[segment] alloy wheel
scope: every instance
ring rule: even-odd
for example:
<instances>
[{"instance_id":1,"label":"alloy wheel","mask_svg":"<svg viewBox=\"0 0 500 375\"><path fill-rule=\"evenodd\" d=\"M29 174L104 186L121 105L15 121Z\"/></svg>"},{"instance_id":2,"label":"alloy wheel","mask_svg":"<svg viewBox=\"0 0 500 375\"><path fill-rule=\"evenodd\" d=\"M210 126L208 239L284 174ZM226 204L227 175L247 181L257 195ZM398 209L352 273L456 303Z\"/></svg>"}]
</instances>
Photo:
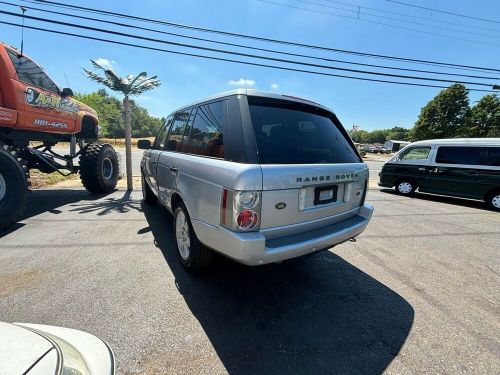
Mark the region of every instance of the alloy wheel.
<instances>
[{"instance_id":1,"label":"alloy wheel","mask_svg":"<svg viewBox=\"0 0 500 375\"><path fill-rule=\"evenodd\" d=\"M188 260L190 256L191 248L189 226L186 215L183 211L178 211L176 218L176 237L177 245L180 255L183 260Z\"/></svg>"}]
</instances>

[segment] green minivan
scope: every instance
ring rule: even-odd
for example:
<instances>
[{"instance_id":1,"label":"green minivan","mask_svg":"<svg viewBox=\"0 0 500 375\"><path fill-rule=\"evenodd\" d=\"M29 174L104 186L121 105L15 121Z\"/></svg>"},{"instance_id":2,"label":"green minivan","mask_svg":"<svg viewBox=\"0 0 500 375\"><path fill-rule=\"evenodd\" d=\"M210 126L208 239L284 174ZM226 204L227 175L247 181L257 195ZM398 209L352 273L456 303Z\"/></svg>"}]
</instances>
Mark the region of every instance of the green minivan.
<instances>
[{"instance_id":1,"label":"green minivan","mask_svg":"<svg viewBox=\"0 0 500 375\"><path fill-rule=\"evenodd\" d=\"M500 138L464 138L462 139L446 139L421 141L410 144L401 150L385 163L381 169L379 186L394 188L400 195L411 195L417 188L419 192L431 193L486 201L491 208L500 212Z\"/></svg>"}]
</instances>

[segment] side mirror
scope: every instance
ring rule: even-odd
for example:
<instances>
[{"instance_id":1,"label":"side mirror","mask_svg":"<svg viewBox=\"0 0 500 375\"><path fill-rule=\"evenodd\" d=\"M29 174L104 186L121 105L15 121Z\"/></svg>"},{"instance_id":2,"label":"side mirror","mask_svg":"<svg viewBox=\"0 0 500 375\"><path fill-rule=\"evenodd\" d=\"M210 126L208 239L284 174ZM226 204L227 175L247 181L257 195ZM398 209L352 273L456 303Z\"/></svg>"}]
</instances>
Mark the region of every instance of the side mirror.
<instances>
[{"instance_id":1,"label":"side mirror","mask_svg":"<svg viewBox=\"0 0 500 375\"><path fill-rule=\"evenodd\" d=\"M146 139L142 139L144 140L139 140L137 144L138 149L145 150L151 149L152 147L151 141Z\"/></svg>"},{"instance_id":2,"label":"side mirror","mask_svg":"<svg viewBox=\"0 0 500 375\"><path fill-rule=\"evenodd\" d=\"M61 96L64 97L70 97L74 96L74 94L72 90L73 89L67 88L63 88L62 93L61 91Z\"/></svg>"}]
</instances>

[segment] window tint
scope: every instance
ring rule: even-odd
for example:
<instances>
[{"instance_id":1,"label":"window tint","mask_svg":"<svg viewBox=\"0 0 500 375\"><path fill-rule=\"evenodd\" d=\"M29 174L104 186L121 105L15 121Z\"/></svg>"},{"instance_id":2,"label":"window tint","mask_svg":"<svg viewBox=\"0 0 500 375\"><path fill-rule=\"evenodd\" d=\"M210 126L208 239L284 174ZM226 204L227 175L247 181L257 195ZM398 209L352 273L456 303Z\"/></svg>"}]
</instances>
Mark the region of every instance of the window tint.
<instances>
[{"instance_id":1,"label":"window tint","mask_svg":"<svg viewBox=\"0 0 500 375\"><path fill-rule=\"evenodd\" d=\"M400 157L400 160L425 160L428 158L431 148L429 147L412 147L412 148L405 150Z\"/></svg>"},{"instance_id":2,"label":"window tint","mask_svg":"<svg viewBox=\"0 0 500 375\"><path fill-rule=\"evenodd\" d=\"M187 148L186 141L183 141L183 137L185 132L187 123L190 118L191 108L183 110L176 113L168 138L165 149L169 151L186 152Z\"/></svg>"},{"instance_id":3,"label":"window tint","mask_svg":"<svg viewBox=\"0 0 500 375\"><path fill-rule=\"evenodd\" d=\"M444 146L438 148L436 159L436 163L447 164L481 165L481 153L484 149L480 147L442 147Z\"/></svg>"},{"instance_id":4,"label":"window tint","mask_svg":"<svg viewBox=\"0 0 500 375\"><path fill-rule=\"evenodd\" d=\"M41 87L52 92L59 93L59 89L49 77L44 73L42 69L37 66L34 62L24 56L19 56L14 52L10 50L7 50L18 76L19 80L20 80L26 83Z\"/></svg>"},{"instance_id":5,"label":"window tint","mask_svg":"<svg viewBox=\"0 0 500 375\"><path fill-rule=\"evenodd\" d=\"M153 148L156 149L165 149L165 146L166 140L171 123L172 123L173 115L170 115L166 120L164 125L161 127L155 140Z\"/></svg>"},{"instance_id":6,"label":"window tint","mask_svg":"<svg viewBox=\"0 0 500 375\"><path fill-rule=\"evenodd\" d=\"M487 154L486 165L491 166L500 166L500 147L489 147L488 149L487 147L488 152Z\"/></svg>"},{"instance_id":7,"label":"window tint","mask_svg":"<svg viewBox=\"0 0 500 375\"><path fill-rule=\"evenodd\" d=\"M312 106L280 100L265 99L253 97L249 97L250 112L256 139L260 164L297 164L320 163L351 163L360 162L356 153L346 138L333 121L333 115L325 110Z\"/></svg>"},{"instance_id":8,"label":"window tint","mask_svg":"<svg viewBox=\"0 0 500 375\"><path fill-rule=\"evenodd\" d=\"M197 110L191 133L189 152L193 154L222 158L224 157L223 131L225 119L224 112L224 102L221 101L204 105L200 105Z\"/></svg>"}]
</instances>

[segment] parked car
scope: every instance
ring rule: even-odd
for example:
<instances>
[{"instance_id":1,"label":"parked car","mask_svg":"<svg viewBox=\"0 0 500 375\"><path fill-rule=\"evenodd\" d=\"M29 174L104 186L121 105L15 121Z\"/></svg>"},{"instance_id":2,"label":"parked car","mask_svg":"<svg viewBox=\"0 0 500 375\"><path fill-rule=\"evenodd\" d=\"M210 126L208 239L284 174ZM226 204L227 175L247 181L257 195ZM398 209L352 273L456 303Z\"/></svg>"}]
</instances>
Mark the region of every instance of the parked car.
<instances>
[{"instance_id":1,"label":"parked car","mask_svg":"<svg viewBox=\"0 0 500 375\"><path fill-rule=\"evenodd\" d=\"M246 265L257 265L284 260L328 248L354 238L366 228L374 208L365 202L368 174L368 170L346 132L333 112L316 103L293 97L240 89L216 95L177 110L168 117L153 144L144 139L138 143L139 148L146 149L141 164L144 202L152 203L158 200L174 215L173 225L174 241L181 263L188 268L198 268L207 264L214 250Z\"/></svg>"},{"instance_id":2,"label":"parked car","mask_svg":"<svg viewBox=\"0 0 500 375\"><path fill-rule=\"evenodd\" d=\"M500 138L470 139L449 139L422 141L413 143L405 147L384 164L381 170L379 186L388 187L395 187L397 192L403 195L410 195L417 189L422 192L432 193L474 199L485 200L494 210L500 210Z\"/></svg>"},{"instance_id":3,"label":"parked car","mask_svg":"<svg viewBox=\"0 0 500 375\"><path fill-rule=\"evenodd\" d=\"M50 374L59 375L68 374L91 375L111 375L115 373L115 366L113 353L109 346L102 340L88 333L68 328L24 323L16 323L12 324L0 322L0 374L5 375L34 374Z\"/></svg>"}]
</instances>

